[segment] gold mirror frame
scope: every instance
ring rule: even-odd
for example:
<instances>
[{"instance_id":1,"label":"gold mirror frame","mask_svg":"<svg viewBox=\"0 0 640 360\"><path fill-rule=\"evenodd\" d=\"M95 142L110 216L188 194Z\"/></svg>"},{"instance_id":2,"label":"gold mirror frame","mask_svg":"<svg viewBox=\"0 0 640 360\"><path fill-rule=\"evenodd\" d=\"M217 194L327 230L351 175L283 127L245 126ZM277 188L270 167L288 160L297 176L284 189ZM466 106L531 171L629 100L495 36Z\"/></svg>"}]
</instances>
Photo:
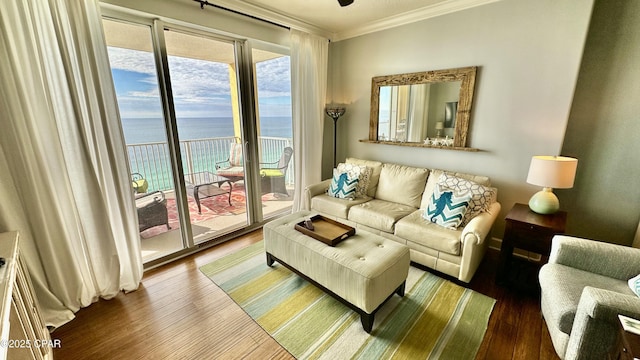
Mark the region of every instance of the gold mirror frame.
<instances>
[{"instance_id":1,"label":"gold mirror frame","mask_svg":"<svg viewBox=\"0 0 640 360\"><path fill-rule=\"evenodd\" d=\"M403 74L372 77L372 83L369 140L364 142L381 143L407 146L424 147L450 148L461 150L474 150L466 146L467 137L470 121L470 115L472 106L477 66L468 67ZM453 143L452 147L430 145L414 142L406 143L378 140L379 103L381 86L391 86L421 84L428 83L448 82L461 81Z\"/></svg>"}]
</instances>

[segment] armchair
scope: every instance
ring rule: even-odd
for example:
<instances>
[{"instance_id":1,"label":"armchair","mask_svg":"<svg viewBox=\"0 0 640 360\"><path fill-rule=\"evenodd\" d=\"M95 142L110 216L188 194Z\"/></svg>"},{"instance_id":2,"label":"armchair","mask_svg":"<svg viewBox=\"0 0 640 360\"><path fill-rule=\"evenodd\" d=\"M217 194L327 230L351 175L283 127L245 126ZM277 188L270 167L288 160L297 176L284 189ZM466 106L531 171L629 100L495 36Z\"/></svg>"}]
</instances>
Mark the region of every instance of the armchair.
<instances>
[{"instance_id":1,"label":"armchair","mask_svg":"<svg viewBox=\"0 0 640 360\"><path fill-rule=\"evenodd\" d=\"M225 160L215 163L216 174L229 178L232 182L235 182L244 179L243 154L243 147L241 143L239 143L239 138L236 138L236 142L230 144L229 149L229 157Z\"/></svg>"},{"instance_id":2,"label":"armchair","mask_svg":"<svg viewBox=\"0 0 640 360\"><path fill-rule=\"evenodd\" d=\"M563 359L607 359L618 339L618 314L640 319L640 298L635 295L628 286L628 280L640 274L640 249L568 236L556 235L553 239L549 263L542 267L539 274L541 290L541 309L551 337L553 345L559 357Z\"/></svg>"},{"instance_id":3,"label":"armchair","mask_svg":"<svg viewBox=\"0 0 640 360\"><path fill-rule=\"evenodd\" d=\"M285 147L279 161L268 163L260 163L261 188L263 194L269 193L282 194L288 197L285 181L288 167L293 154L293 149L290 147Z\"/></svg>"},{"instance_id":4,"label":"armchair","mask_svg":"<svg viewBox=\"0 0 640 360\"><path fill-rule=\"evenodd\" d=\"M168 231L170 227L168 218L167 201L162 191L156 191L146 194L135 195L135 201L139 224L139 232L141 232L152 227L160 225L166 225Z\"/></svg>"}]
</instances>

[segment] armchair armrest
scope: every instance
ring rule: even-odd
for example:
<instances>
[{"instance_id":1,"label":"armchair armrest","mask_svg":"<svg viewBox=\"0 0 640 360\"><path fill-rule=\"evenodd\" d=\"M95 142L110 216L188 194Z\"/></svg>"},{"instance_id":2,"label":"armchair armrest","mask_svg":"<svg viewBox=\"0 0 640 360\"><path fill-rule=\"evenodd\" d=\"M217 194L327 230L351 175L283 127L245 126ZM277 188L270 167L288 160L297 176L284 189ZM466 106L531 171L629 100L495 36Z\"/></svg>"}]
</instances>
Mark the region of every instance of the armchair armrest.
<instances>
[{"instance_id":1,"label":"armchair armrest","mask_svg":"<svg viewBox=\"0 0 640 360\"><path fill-rule=\"evenodd\" d=\"M593 273L621 280L627 280L640 274L640 249L609 243L602 242L563 235L556 235L553 239L549 263L557 263Z\"/></svg>"},{"instance_id":2,"label":"armchair armrest","mask_svg":"<svg viewBox=\"0 0 640 360\"><path fill-rule=\"evenodd\" d=\"M578 311L582 311L591 317L597 319L602 319L613 323L617 323L617 315L620 314L633 318L640 319L640 298L634 295L621 294L613 291L586 286L583 290L578 307Z\"/></svg>"},{"instance_id":3,"label":"armchair armrest","mask_svg":"<svg viewBox=\"0 0 640 360\"><path fill-rule=\"evenodd\" d=\"M586 286L581 295L568 342L565 359L583 359L586 354L595 359L606 358L618 336L618 319L616 315L620 314L638 319L640 318L640 298L633 295L628 295L603 289Z\"/></svg>"}]
</instances>

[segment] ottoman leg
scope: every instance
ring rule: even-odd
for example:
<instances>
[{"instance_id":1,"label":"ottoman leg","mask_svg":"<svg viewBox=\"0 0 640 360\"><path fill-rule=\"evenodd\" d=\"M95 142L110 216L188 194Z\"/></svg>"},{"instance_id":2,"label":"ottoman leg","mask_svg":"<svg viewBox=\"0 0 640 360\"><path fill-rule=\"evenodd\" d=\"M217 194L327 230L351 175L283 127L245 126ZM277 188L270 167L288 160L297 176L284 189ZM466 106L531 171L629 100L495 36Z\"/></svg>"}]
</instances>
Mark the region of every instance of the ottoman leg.
<instances>
[{"instance_id":1,"label":"ottoman leg","mask_svg":"<svg viewBox=\"0 0 640 360\"><path fill-rule=\"evenodd\" d=\"M405 293L405 289L406 281L404 281L398 288L396 291L397 294L401 297L403 297Z\"/></svg>"},{"instance_id":2,"label":"ottoman leg","mask_svg":"<svg viewBox=\"0 0 640 360\"><path fill-rule=\"evenodd\" d=\"M267 251L266 256L266 262L269 267L270 267L274 264L274 260L273 256L269 253Z\"/></svg>"},{"instance_id":3,"label":"ottoman leg","mask_svg":"<svg viewBox=\"0 0 640 360\"><path fill-rule=\"evenodd\" d=\"M363 328L365 332L370 333L372 329L374 321L375 313L370 314L363 312L361 312L361 321Z\"/></svg>"}]
</instances>

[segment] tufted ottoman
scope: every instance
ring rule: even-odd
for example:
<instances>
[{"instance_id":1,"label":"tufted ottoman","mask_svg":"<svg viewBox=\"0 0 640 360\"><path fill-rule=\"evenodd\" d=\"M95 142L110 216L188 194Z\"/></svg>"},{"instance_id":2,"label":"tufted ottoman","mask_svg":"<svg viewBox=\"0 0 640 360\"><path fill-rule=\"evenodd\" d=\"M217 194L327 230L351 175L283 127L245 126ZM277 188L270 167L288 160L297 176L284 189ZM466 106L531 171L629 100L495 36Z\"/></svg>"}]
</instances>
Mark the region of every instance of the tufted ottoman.
<instances>
[{"instance_id":1,"label":"tufted ottoman","mask_svg":"<svg viewBox=\"0 0 640 360\"><path fill-rule=\"evenodd\" d=\"M264 226L264 242L267 259L267 265L272 266L274 261L277 261L352 308L361 315L361 321L365 332L371 332L375 314L385 301L395 293L404 297L404 289L410 263L409 248L403 245L371 233L360 230L353 236L332 247L303 234L295 229L294 225L313 214L307 211L301 211L270 222Z\"/></svg>"}]
</instances>

